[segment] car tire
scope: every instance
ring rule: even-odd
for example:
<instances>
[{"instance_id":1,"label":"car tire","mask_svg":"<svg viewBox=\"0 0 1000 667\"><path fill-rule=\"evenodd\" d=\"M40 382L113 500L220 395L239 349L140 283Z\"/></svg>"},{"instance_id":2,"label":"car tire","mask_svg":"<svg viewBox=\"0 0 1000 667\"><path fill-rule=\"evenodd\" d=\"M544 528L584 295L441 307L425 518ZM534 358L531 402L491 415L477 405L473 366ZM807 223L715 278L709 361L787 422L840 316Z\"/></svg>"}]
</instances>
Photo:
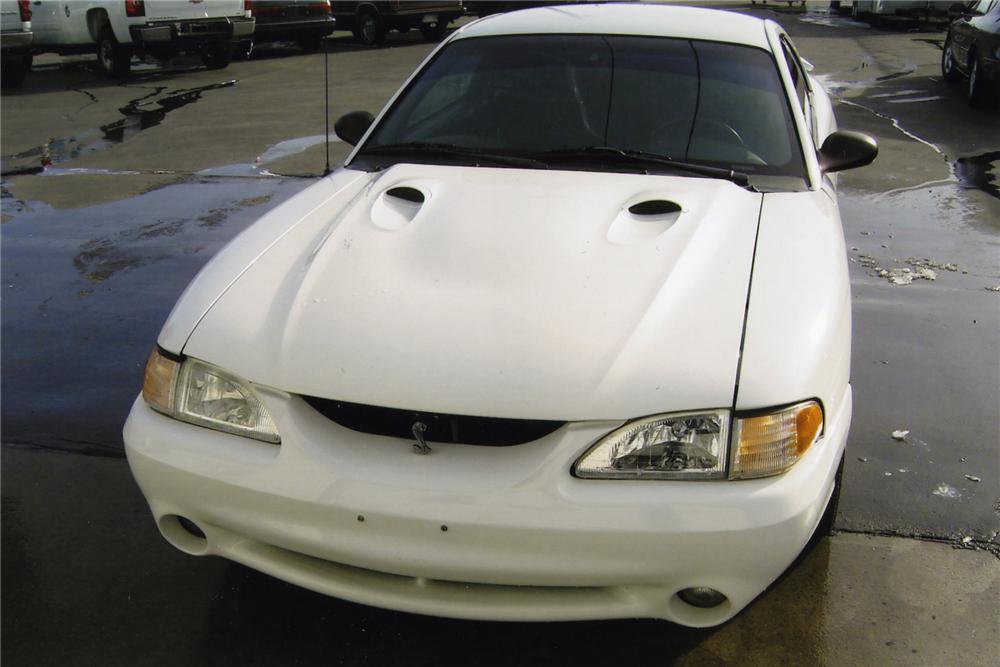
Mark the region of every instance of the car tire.
<instances>
[{"instance_id":1,"label":"car tire","mask_svg":"<svg viewBox=\"0 0 1000 667\"><path fill-rule=\"evenodd\" d=\"M953 82L960 80L961 76L955 64L954 54L952 46L952 41L950 35L945 41L942 52L941 69L943 77L948 81Z\"/></svg>"},{"instance_id":2,"label":"car tire","mask_svg":"<svg viewBox=\"0 0 1000 667\"><path fill-rule=\"evenodd\" d=\"M983 80L981 66L979 61L978 54L973 53L970 57L968 72L967 99L970 105L976 107L981 107L986 105L989 99L987 83Z\"/></svg>"},{"instance_id":3,"label":"car tire","mask_svg":"<svg viewBox=\"0 0 1000 667\"><path fill-rule=\"evenodd\" d=\"M314 53L320 50L323 43L323 39L322 36L316 35L303 38L298 41L300 48L303 53Z\"/></svg>"},{"instance_id":4,"label":"car tire","mask_svg":"<svg viewBox=\"0 0 1000 667\"><path fill-rule=\"evenodd\" d=\"M32 54L9 54L3 56L0 60L1 69L0 74L0 82L3 88L15 88L20 87L23 83L27 73L30 70L33 59Z\"/></svg>"},{"instance_id":5,"label":"car tire","mask_svg":"<svg viewBox=\"0 0 1000 667\"><path fill-rule=\"evenodd\" d=\"M104 75L109 78L124 78L128 76L130 69L132 54L131 47L119 44L110 25L105 24L98 33L97 48L97 55L98 65Z\"/></svg>"},{"instance_id":6,"label":"car tire","mask_svg":"<svg viewBox=\"0 0 1000 667\"><path fill-rule=\"evenodd\" d=\"M377 12L373 9L367 8L359 12L357 18L354 33L357 39L363 44L367 46L374 46L380 44L384 41L386 34L386 30L383 22Z\"/></svg>"},{"instance_id":7,"label":"car tire","mask_svg":"<svg viewBox=\"0 0 1000 667\"><path fill-rule=\"evenodd\" d=\"M422 24L420 28L421 33L426 41L440 41L445 35L447 28L447 22L442 20L435 23L430 23Z\"/></svg>"},{"instance_id":8,"label":"car tire","mask_svg":"<svg viewBox=\"0 0 1000 667\"><path fill-rule=\"evenodd\" d=\"M824 512L817 526L811 541L819 540L824 536L833 534L834 524L839 506L846 455L846 450L841 459L835 477L833 490Z\"/></svg>"},{"instance_id":9,"label":"car tire","mask_svg":"<svg viewBox=\"0 0 1000 667\"><path fill-rule=\"evenodd\" d=\"M231 45L212 45L202 50L201 54L201 59L206 68L213 70L226 68L230 63L232 59L233 50Z\"/></svg>"},{"instance_id":10,"label":"car tire","mask_svg":"<svg viewBox=\"0 0 1000 667\"><path fill-rule=\"evenodd\" d=\"M233 52L235 56L241 59L250 60L254 50L255 44L252 39L240 41L234 48Z\"/></svg>"}]
</instances>

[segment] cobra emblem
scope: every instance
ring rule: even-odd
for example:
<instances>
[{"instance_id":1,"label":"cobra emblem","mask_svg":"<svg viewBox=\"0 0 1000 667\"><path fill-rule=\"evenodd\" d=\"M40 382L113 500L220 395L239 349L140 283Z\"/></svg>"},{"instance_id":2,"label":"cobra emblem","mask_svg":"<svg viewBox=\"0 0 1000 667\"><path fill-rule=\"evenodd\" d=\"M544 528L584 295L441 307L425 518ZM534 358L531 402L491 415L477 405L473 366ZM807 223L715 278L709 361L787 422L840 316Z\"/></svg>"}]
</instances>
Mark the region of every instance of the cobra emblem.
<instances>
[{"instance_id":1,"label":"cobra emblem","mask_svg":"<svg viewBox=\"0 0 1000 667\"><path fill-rule=\"evenodd\" d=\"M424 455L431 453L431 449L424 438L424 434L427 429L427 425L419 421L418 421L413 424L411 431L417 442L413 444L413 449L414 453Z\"/></svg>"}]
</instances>

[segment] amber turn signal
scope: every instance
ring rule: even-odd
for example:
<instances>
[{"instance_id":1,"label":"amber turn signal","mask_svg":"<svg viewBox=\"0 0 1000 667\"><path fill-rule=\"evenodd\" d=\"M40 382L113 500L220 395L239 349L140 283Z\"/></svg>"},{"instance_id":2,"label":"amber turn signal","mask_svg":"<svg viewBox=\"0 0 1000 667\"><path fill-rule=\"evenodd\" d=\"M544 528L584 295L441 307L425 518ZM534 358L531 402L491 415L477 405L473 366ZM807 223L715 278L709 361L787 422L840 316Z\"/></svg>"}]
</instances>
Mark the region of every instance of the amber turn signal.
<instances>
[{"instance_id":1,"label":"amber turn signal","mask_svg":"<svg viewBox=\"0 0 1000 667\"><path fill-rule=\"evenodd\" d=\"M823 411L816 401L808 401L769 413L736 419L733 441L732 463L729 475L730 479L765 477L781 473L796 463L816 441L822 433L823 423Z\"/></svg>"},{"instance_id":2,"label":"amber turn signal","mask_svg":"<svg viewBox=\"0 0 1000 667\"><path fill-rule=\"evenodd\" d=\"M169 413L171 408L171 400L179 363L160 352L159 348L154 347L149 357L145 368L142 394L145 401L153 408L162 412Z\"/></svg>"}]
</instances>

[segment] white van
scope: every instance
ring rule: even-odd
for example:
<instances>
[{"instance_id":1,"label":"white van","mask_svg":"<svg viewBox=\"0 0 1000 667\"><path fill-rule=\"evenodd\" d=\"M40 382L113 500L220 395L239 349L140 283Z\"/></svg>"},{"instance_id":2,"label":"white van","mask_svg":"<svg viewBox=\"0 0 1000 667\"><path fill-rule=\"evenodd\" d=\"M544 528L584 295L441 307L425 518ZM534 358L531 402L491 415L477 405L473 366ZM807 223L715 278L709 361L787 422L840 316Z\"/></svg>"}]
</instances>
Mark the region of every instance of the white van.
<instances>
[{"instance_id":1,"label":"white van","mask_svg":"<svg viewBox=\"0 0 1000 667\"><path fill-rule=\"evenodd\" d=\"M35 52L79 53L96 50L99 66L109 77L122 77L128 74L133 54L168 58L180 52L196 52L208 68L224 68L230 63L233 44L249 37L253 32L254 20L244 8L242 0L34 0L31 5Z\"/></svg>"}]
</instances>

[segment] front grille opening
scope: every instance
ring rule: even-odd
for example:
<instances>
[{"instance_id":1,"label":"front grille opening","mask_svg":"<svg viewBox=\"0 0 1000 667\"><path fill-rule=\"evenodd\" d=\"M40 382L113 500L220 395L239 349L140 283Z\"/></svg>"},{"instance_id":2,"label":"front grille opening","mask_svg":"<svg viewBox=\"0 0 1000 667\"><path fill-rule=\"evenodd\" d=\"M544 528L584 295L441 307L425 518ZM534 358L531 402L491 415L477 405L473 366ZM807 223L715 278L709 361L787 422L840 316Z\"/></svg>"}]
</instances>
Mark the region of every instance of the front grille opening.
<instances>
[{"instance_id":1,"label":"front grille opening","mask_svg":"<svg viewBox=\"0 0 1000 667\"><path fill-rule=\"evenodd\" d=\"M510 446L535 441L557 430L566 423L562 421L511 419L424 412L352 403L307 396L303 396L304 401L327 418L346 428L365 433L414 440L412 429L415 422L421 422L428 427L423 437L429 442L490 446Z\"/></svg>"}]
</instances>

